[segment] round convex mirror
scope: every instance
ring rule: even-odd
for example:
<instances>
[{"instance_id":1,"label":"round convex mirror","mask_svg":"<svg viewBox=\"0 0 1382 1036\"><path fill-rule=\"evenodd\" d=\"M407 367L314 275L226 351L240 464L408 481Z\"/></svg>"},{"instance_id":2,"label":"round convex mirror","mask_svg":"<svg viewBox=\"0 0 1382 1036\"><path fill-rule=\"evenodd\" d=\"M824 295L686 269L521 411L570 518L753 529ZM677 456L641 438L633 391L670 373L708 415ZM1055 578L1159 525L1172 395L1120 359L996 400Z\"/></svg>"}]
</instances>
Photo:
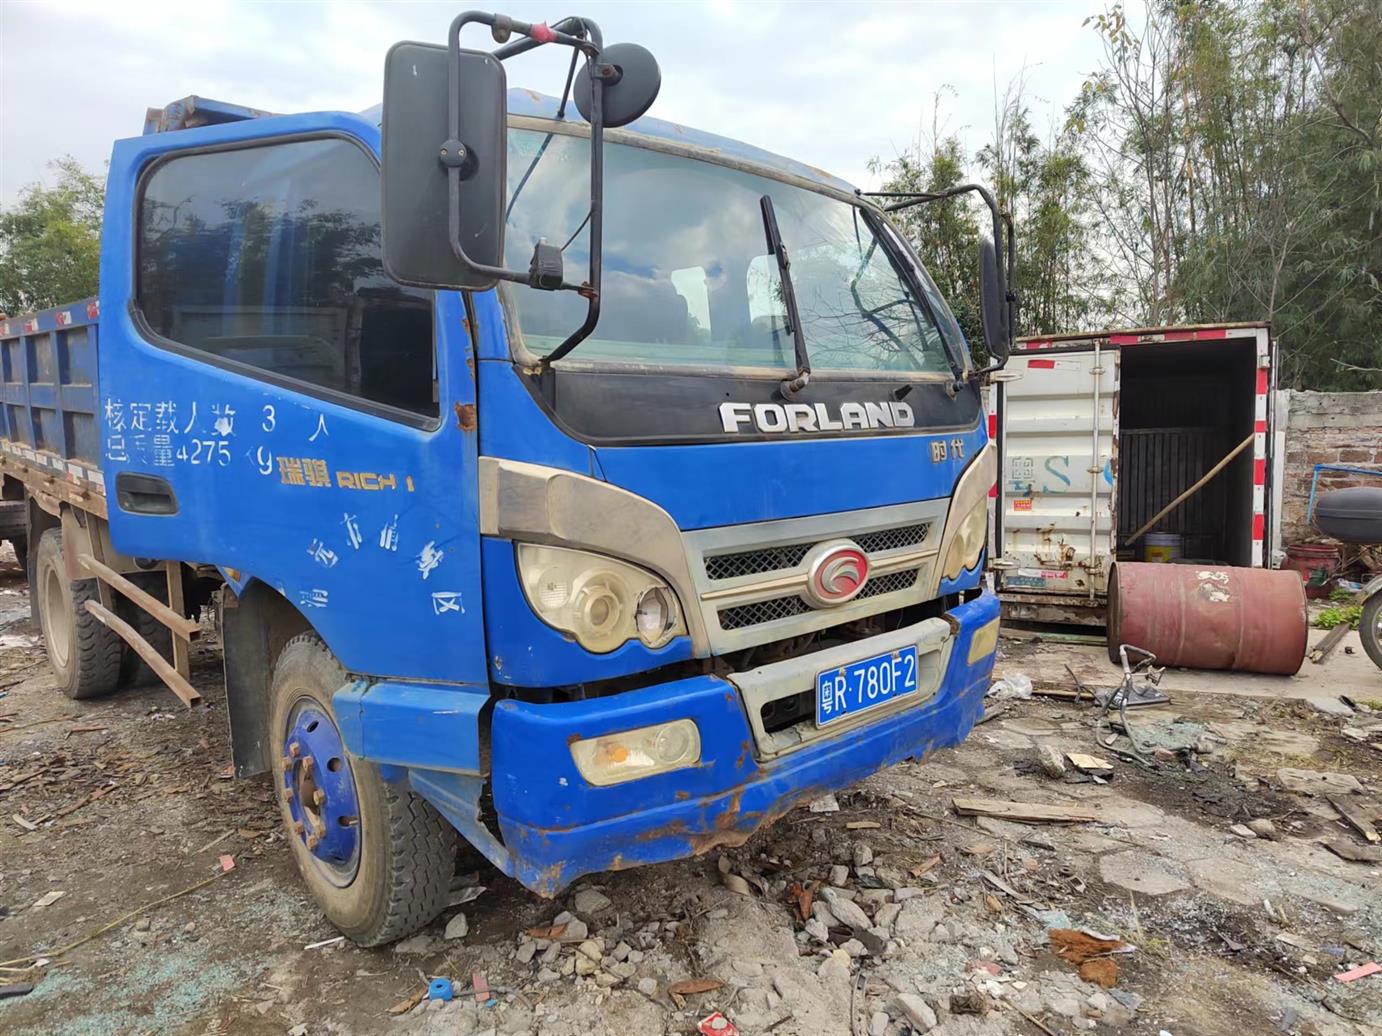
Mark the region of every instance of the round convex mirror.
<instances>
[{"instance_id":1,"label":"round convex mirror","mask_svg":"<svg viewBox=\"0 0 1382 1036\"><path fill-rule=\"evenodd\" d=\"M602 50L601 59L619 69L620 75L616 82L606 82L603 94L603 108L604 126L611 128L627 125L646 113L657 97L660 87L660 71L656 60L646 48L632 43L612 44ZM591 117L591 83L590 62L586 61L578 73L573 88L573 100L580 114L589 121Z\"/></svg>"}]
</instances>

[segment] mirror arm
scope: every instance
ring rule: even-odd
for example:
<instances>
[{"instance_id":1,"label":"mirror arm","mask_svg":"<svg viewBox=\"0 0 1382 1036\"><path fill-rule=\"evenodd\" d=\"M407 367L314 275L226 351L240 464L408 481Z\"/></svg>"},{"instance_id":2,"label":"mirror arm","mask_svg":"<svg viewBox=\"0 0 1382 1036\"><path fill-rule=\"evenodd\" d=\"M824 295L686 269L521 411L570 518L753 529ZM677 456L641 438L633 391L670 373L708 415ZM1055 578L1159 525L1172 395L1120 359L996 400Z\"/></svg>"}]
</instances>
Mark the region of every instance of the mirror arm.
<instances>
[{"instance_id":1,"label":"mirror arm","mask_svg":"<svg viewBox=\"0 0 1382 1036\"><path fill-rule=\"evenodd\" d=\"M569 352L592 332L599 318L599 295L601 268L603 168L603 89L606 82L617 79L618 71L612 66L600 64L600 31L593 21L575 17L565 18L554 27L528 24L504 16L469 10L453 19L448 34L450 106L448 116L448 137L440 147L439 159L448 172L448 233L453 254L465 267L484 277L553 290L575 290L589 301L587 316L583 325L542 361L544 366ZM506 43L514 33L525 37L493 52L499 61L550 42L572 47L592 63L591 146L590 261L588 279L579 285L567 282L540 285L538 273L544 267L536 260L527 272L477 262L468 255L461 240L460 189L469 159L464 142L460 140L460 111L454 100L459 90L459 35L466 24L488 25L496 42Z\"/></svg>"}]
</instances>

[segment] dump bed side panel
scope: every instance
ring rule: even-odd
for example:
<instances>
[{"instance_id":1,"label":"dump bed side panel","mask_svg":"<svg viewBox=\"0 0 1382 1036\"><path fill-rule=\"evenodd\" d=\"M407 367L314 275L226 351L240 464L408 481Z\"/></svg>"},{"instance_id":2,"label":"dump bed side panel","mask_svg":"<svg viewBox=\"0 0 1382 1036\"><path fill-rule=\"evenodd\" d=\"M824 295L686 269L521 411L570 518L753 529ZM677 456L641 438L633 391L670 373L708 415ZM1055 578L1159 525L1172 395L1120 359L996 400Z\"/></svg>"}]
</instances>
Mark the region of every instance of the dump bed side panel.
<instances>
[{"instance_id":1,"label":"dump bed side panel","mask_svg":"<svg viewBox=\"0 0 1382 1036\"><path fill-rule=\"evenodd\" d=\"M24 467L35 467L71 479L100 484L101 439L97 382L97 344L99 309L97 300L91 299L0 322L0 446L9 460Z\"/></svg>"}]
</instances>

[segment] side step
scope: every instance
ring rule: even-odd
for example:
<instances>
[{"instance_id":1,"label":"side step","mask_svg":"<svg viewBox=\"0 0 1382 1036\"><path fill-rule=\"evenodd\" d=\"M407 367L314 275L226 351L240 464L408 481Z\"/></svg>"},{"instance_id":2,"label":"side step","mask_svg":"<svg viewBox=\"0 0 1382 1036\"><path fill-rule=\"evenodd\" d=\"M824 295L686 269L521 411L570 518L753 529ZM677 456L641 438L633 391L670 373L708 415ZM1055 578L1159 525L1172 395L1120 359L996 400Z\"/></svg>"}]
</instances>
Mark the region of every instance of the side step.
<instances>
[{"instance_id":1,"label":"side step","mask_svg":"<svg viewBox=\"0 0 1382 1036\"><path fill-rule=\"evenodd\" d=\"M149 666L172 692L189 707L201 702L202 697L190 683L190 642L201 634L200 625L182 614L183 592L180 561L163 562L169 603L165 604L121 574L89 555L83 554L76 559L79 566L97 579L101 590L101 601L88 601L85 606L90 613L124 640ZM119 592L170 630L174 661L170 664L135 628L115 614L111 589Z\"/></svg>"}]
</instances>

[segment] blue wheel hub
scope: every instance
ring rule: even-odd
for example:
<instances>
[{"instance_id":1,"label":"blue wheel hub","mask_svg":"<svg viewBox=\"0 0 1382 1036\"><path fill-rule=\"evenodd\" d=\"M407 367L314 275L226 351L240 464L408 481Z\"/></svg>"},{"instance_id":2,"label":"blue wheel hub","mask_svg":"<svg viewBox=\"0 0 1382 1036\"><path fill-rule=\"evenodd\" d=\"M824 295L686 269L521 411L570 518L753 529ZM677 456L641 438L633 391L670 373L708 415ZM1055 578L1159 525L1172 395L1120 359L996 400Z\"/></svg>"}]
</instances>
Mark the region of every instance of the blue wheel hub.
<instances>
[{"instance_id":1,"label":"blue wheel hub","mask_svg":"<svg viewBox=\"0 0 1382 1036\"><path fill-rule=\"evenodd\" d=\"M332 717L314 701L303 701L293 709L283 747L281 789L290 814L292 831L335 884L349 884L358 868L360 845L360 823L359 802L348 756Z\"/></svg>"}]
</instances>

